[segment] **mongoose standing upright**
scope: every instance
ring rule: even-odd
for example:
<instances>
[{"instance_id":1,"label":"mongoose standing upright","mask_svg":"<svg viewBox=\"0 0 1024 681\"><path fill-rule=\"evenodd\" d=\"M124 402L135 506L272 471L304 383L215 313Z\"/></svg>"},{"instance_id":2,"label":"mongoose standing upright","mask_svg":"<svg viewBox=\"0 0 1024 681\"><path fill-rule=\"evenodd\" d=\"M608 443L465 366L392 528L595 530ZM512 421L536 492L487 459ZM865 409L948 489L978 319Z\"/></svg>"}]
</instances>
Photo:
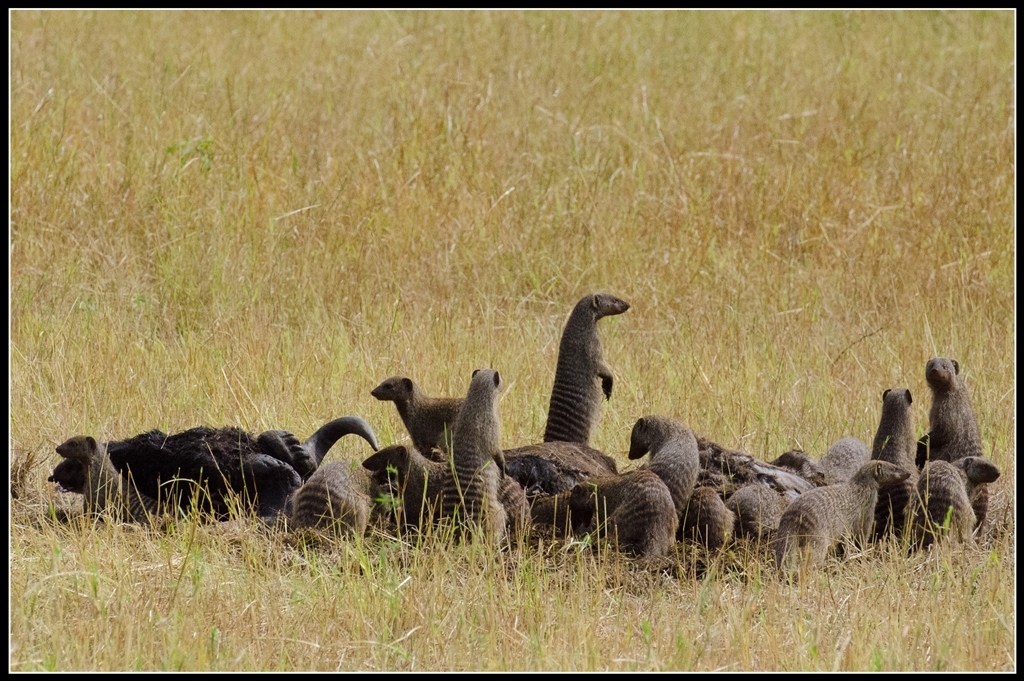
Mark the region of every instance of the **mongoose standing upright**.
<instances>
[{"instance_id":1,"label":"mongoose standing upright","mask_svg":"<svg viewBox=\"0 0 1024 681\"><path fill-rule=\"evenodd\" d=\"M500 479L504 476L504 461L500 443L500 422L497 410L497 398L503 386L499 373L488 368L474 371L465 401L456 421L453 435L452 476L446 476L442 497L442 516L454 518L456 537L461 536L462 529L466 524L479 526L490 540L500 542L504 535L506 516L498 496Z\"/></svg>"},{"instance_id":2,"label":"mongoose standing upright","mask_svg":"<svg viewBox=\"0 0 1024 681\"><path fill-rule=\"evenodd\" d=\"M926 366L926 380L932 393L933 402L929 414L929 432L918 442L917 465L922 469L928 460L940 460L950 462L969 456L983 456L983 450L978 422L965 385L960 375L960 364L954 359L938 357L929 360ZM976 527L981 527L987 515L988 503L988 487L982 487L972 504L976 517Z\"/></svg>"},{"instance_id":3,"label":"mongoose standing upright","mask_svg":"<svg viewBox=\"0 0 1024 681\"><path fill-rule=\"evenodd\" d=\"M613 376L610 368L604 360L596 324L602 317L621 314L629 310L629 304L613 295L597 293L585 296L576 304L566 324L561 339L545 434L543 438L544 442L560 441L587 444L603 397L610 398L613 386Z\"/></svg>"},{"instance_id":4,"label":"mongoose standing upright","mask_svg":"<svg viewBox=\"0 0 1024 681\"><path fill-rule=\"evenodd\" d=\"M159 511L156 500L139 492L130 478L121 476L113 466L104 446L98 445L94 438L87 436L75 436L56 447L56 452L66 460L55 468L49 479L68 491L84 494L83 502L86 513L95 515L108 509L118 519L146 523Z\"/></svg>"},{"instance_id":5,"label":"mongoose standing upright","mask_svg":"<svg viewBox=\"0 0 1024 681\"><path fill-rule=\"evenodd\" d=\"M682 536L702 546L712 553L716 552L722 548L735 526L735 518L732 511L728 509L715 489L701 486L695 489L690 497L683 520Z\"/></svg>"},{"instance_id":6,"label":"mongoose standing upright","mask_svg":"<svg viewBox=\"0 0 1024 681\"><path fill-rule=\"evenodd\" d=\"M871 459L871 452L863 441L855 437L845 437L835 442L822 458L819 464L824 476L825 485L829 485L848 481L860 468Z\"/></svg>"},{"instance_id":7,"label":"mongoose standing upright","mask_svg":"<svg viewBox=\"0 0 1024 681\"><path fill-rule=\"evenodd\" d=\"M848 482L816 488L804 493L789 505L782 515L774 543L777 568L789 571L798 567L798 561L807 560L812 565L824 560L829 549L839 541L849 537L863 539L868 537L873 526L878 487L909 478L909 473L890 463L882 461L868 461Z\"/></svg>"},{"instance_id":8,"label":"mongoose standing upright","mask_svg":"<svg viewBox=\"0 0 1024 681\"><path fill-rule=\"evenodd\" d=\"M688 503L698 475L699 465L697 441L692 431L676 421L663 416L649 415L639 419L632 428L628 459L638 459L650 452L650 462L640 468L654 472L665 484L671 494L679 522L676 539L682 539L683 523Z\"/></svg>"},{"instance_id":9,"label":"mongoose standing upright","mask_svg":"<svg viewBox=\"0 0 1024 681\"><path fill-rule=\"evenodd\" d=\"M992 462L983 457L963 457L952 463L936 460L927 464L917 484L917 490L920 500L915 519L915 536L918 547L926 548L947 532L957 541L974 544L973 530L976 522L974 510L971 505L971 497L976 494L977 490L998 479L1000 472Z\"/></svg>"},{"instance_id":10,"label":"mongoose standing upright","mask_svg":"<svg viewBox=\"0 0 1024 681\"><path fill-rule=\"evenodd\" d=\"M434 398L425 394L415 382L405 376L394 376L385 380L372 391L371 395L380 401L393 401L416 449L429 458L435 446L446 454L450 454L453 429L459 411L463 402L463 398Z\"/></svg>"},{"instance_id":11,"label":"mongoose standing upright","mask_svg":"<svg viewBox=\"0 0 1024 681\"><path fill-rule=\"evenodd\" d=\"M678 520L671 494L661 478L649 470L634 470L618 476L586 481L577 486L569 495L569 510L574 531L583 533L597 531L598 535L611 537L618 549L640 556L666 556L674 544L678 524Z\"/></svg>"},{"instance_id":12,"label":"mongoose standing upright","mask_svg":"<svg viewBox=\"0 0 1024 681\"><path fill-rule=\"evenodd\" d=\"M913 516L911 504L915 496L918 473L915 462L916 441L911 410L912 396L909 390L895 388L883 391L883 404L881 418L872 446L872 460L886 461L895 465L909 474L907 478L890 484L880 485L875 510L875 536L880 537L890 532L898 536L902 535L905 525Z\"/></svg>"},{"instance_id":13,"label":"mongoose standing upright","mask_svg":"<svg viewBox=\"0 0 1024 681\"><path fill-rule=\"evenodd\" d=\"M767 485L756 483L741 488L731 495L725 503L726 508L735 516L734 531L736 536L744 537L757 541L767 541L774 535L778 528L781 516L788 502L785 498Z\"/></svg>"},{"instance_id":14,"label":"mongoose standing upright","mask_svg":"<svg viewBox=\"0 0 1024 681\"><path fill-rule=\"evenodd\" d=\"M288 500L289 529L328 527L338 530L343 534L363 536L374 500L378 495L377 488L368 471L346 462L332 461L319 467L312 475Z\"/></svg>"}]
</instances>

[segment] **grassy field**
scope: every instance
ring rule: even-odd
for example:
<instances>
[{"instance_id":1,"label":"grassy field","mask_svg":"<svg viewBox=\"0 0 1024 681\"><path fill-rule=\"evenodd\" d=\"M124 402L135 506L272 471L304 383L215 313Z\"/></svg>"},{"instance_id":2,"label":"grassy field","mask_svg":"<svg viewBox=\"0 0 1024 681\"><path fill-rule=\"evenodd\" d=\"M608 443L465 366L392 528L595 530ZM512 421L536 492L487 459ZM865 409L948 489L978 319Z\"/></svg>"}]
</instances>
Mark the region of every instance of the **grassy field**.
<instances>
[{"instance_id":1,"label":"grassy field","mask_svg":"<svg viewBox=\"0 0 1024 681\"><path fill-rule=\"evenodd\" d=\"M1015 17L1013 12L795 13L17 13L11 13L10 116L10 666L12 670L1015 670ZM930 400L923 367L933 355L958 359L977 412L987 453L1003 471L978 549L955 547L908 557L887 543L836 561L796 587L777 580L766 556L738 542L700 571L691 545L678 545L681 578L648 572L617 555L575 544L520 547L497 554L480 546L413 546L376 535L331 545L297 544L246 519L222 526L181 522L164 532L84 520L55 523L47 509L81 507L47 483L58 443L79 432L110 440L157 428L172 432L201 424L290 429L303 437L336 415L361 414L387 445L407 437L392 405L375 401L369 391L387 375L407 374L433 395L463 395L475 367L495 367L508 383L500 405L505 448L539 441L543 432L561 328L573 303L599 289L631 302L630 312L601 322L604 351L617 379L591 443L625 464L631 426L643 414L670 414L709 438L766 459L797 447L818 458L840 436L874 437L885 388L910 388L918 432L926 432ZM358 438L345 438L328 457L355 462L370 453Z\"/></svg>"}]
</instances>

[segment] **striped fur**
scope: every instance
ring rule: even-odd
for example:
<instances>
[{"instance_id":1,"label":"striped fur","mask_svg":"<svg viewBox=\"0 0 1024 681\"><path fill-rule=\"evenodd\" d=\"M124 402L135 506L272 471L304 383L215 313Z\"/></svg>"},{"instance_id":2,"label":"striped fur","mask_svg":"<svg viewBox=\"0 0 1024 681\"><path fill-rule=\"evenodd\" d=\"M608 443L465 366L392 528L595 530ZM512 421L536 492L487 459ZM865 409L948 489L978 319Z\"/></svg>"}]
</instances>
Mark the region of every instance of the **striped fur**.
<instances>
[{"instance_id":1,"label":"striped fur","mask_svg":"<svg viewBox=\"0 0 1024 681\"><path fill-rule=\"evenodd\" d=\"M650 461L641 467L658 475L670 491L679 521L678 539L682 538L683 521L689 500L694 488L700 466L697 442L693 432L675 420L663 416L649 415L638 420L633 427L628 455L629 459L638 459L650 452Z\"/></svg>"},{"instance_id":2,"label":"striped fur","mask_svg":"<svg viewBox=\"0 0 1024 681\"><path fill-rule=\"evenodd\" d=\"M156 500L139 492L129 476L121 476L114 467L104 446L99 445L91 436L76 436L57 446L56 451L66 460L57 466L49 479L66 489L83 494L85 512L91 514L108 513L121 520L148 524L160 510Z\"/></svg>"},{"instance_id":3,"label":"striped fur","mask_svg":"<svg viewBox=\"0 0 1024 681\"><path fill-rule=\"evenodd\" d=\"M693 542L703 546L710 552L716 552L722 548L735 525L735 519L732 512L727 508L719 495L714 489L706 487L697 487L691 495L683 520L683 536Z\"/></svg>"},{"instance_id":4,"label":"striped fur","mask_svg":"<svg viewBox=\"0 0 1024 681\"><path fill-rule=\"evenodd\" d=\"M777 568L790 571L805 561L811 565L823 562L830 548L845 538L865 539L871 535L874 522L874 510L879 486L906 479L910 474L893 464L881 461L869 461L848 482L816 488L802 494L790 504L782 515L774 544Z\"/></svg>"},{"instance_id":5,"label":"striped fur","mask_svg":"<svg viewBox=\"0 0 1024 681\"><path fill-rule=\"evenodd\" d=\"M504 461L500 443L500 422L497 411L497 398L503 386L500 376L496 371L485 369L475 371L463 406L456 421L454 432L451 476L446 476L442 494L441 512L444 517L454 519L455 533L458 538L465 528L479 528L487 538L496 542L503 539L507 515L498 498L499 483L504 474Z\"/></svg>"},{"instance_id":6,"label":"striped fur","mask_svg":"<svg viewBox=\"0 0 1024 681\"><path fill-rule=\"evenodd\" d=\"M455 422L464 400L460 398L434 398L425 394L415 382L405 376L393 376L382 382L371 393L377 400L394 402L397 409L415 448L429 458L435 447L448 455L451 450L451 442Z\"/></svg>"},{"instance_id":7,"label":"striped fur","mask_svg":"<svg viewBox=\"0 0 1024 681\"><path fill-rule=\"evenodd\" d=\"M725 503L727 509L733 513L735 519L734 526L735 535L758 541L770 539L777 531L781 517L787 503L785 498L766 485L760 484L752 484L737 490Z\"/></svg>"},{"instance_id":8,"label":"striped fur","mask_svg":"<svg viewBox=\"0 0 1024 681\"><path fill-rule=\"evenodd\" d=\"M861 467L871 459L871 452L863 441L855 437L845 437L834 443L819 463L824 477L825 484L829 485L848 481Z\"/></svg>"},{"instance_id":9,"label":"striped fur","mask_svg":"<svg viewBox=\"0 0 1024 681\"><path fill-rule=\"evenodd\" d=\"M579 532L597 531L599 535L611 538L619 550L641 556L666 556L674 544L679 520L669 490L657 475L648 470L635 470L617 476L592 480L581 484L570 493L568 501L573 525L580 527Z\"/></svg>"},{"instance_id":10,"label":"striped fur","mask_svg":"<svg viewBox=\"0 0 1024 681\"><path fill-rule=\"evenodd\" d=\"M330 528L347 535L362 536L365 531L373 502L378 493L368 471L345 462L333 461L320 466L311 476L292 496L288 502L289 529L296 530L307 528Z\"/></svg>"},{"instance_id":11,"label":"striped fur","mask_svg":"<svg viewBox=\"0 0 1024 681\"><path fill-rule=\"evenodd\" d=\"M915 497L918 472L915 462L916 450L916 439L911 410L912 398L910 390L895 388L883 391L883 404L880 422L872 446L872 460L888 461L910 474L907 479L879 486L875 509L875 536L880 537L891 532L897 536L901 536L907 523L913 518L912 504Z\"/></svg>"},{"instance_id":12,"label":"striped fur","mask_svg":"<svg viewBox=\"0 0 1024 681\"><path fill-rule=\"evenodd\" d=\"M392 488L401 500L399 508L400 522L403 526L419 528L433 520L439 507L446 478L451 476L449 464L430 460L414 448L404 445L394 445L380 450L362 463L363 467L373 472L375 479L381 485L386 483L389 473L389 466L393 471Z\"/></svg>"},{"instance_id":13,"label":"striped fur","mask_svg":"<svg viewBox=\"0 0 1024 681\"><path fill-rule=\"evenodd\" d=\"M544 438L544 442L563 441L587 444L603 397L610 398L613 385L611 369L604 361L596 324L601 317L621 314L629 309L628 303L608 294L593 294L582 297L570 315L562 334Z\"/></svg>"}]
</instances>

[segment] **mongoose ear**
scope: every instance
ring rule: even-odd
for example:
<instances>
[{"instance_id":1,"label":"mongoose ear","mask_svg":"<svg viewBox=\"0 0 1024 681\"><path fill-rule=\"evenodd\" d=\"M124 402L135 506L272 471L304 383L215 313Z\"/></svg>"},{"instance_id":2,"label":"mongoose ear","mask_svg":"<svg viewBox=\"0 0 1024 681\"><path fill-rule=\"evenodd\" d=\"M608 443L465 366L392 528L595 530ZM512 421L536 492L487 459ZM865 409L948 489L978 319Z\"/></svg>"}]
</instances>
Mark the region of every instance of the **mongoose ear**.
<instances>
[{"instance_id":1,"label":"mongoose ear","mask_svg":"<svg viewBox=\"0 0 1024 681\"><path fill-rule=\"evenodd\" d=\"M405 390L410 393L413 391L413 382L408 378L403 378L402 383Z\"/></svg>"},{"instance_id":2,"label":"mongoose ear","mask_svg":"<svg viewBox=\"0 0 1024 681\"><path fill-rule=\"evenodd\" d=\"M883 391L883 401L884 403L885 399L891 390L892 389L887 389Z\"/></svg>"},{"instance_id":3,"label":"mongoose ear","mask_svg":"<svg viewBox=\"0 0 1024 681\"><path fill-rule=\"evenodd\" d=\"M911 392L908 388L905 392L905 393L907 404L912 404L913 402Z\"/></svg>"},{"instance_id":4,"label":"mongoose ear","mask_svg":"<svg viewBox=\"0 0 1024 681\"><path fill-rule=\"evenodd\" d=\"M94 438L90 436L86 436L85 440L89 448L94 451L97 449L97 444Z\"/></svg>"},{"instance_id":5,"label":"mongoose ear","mask_svg":"<svg viewBox=\"0 0 1024 681\"><path fill-rule=\"evenodd\" d=\"M471 378L476 376L480 369L475 369L472 373Z\"/></svg>"},{"instance_id":6,"label":"mongoose ear","mask_svg":"<svg viewBox=\"0 0 1024 681\"><path fill-rule=\"evenodd\" d=\"M600 294L594 294L592 298L592 308L595 310L599 310L601 306L601 298Z\"/></svg>"},{"instance_id":7,"label":"mongoose ear","mask_svg":"<svg viewBox=\"0 0 1024 681\"><path fill-rule=\"evenodd\" d=\"M500 387L500 383L501 381L499 373L496 371L494 371L494 384L496 388Z\"/></svg>"},{"instance_id":8,"label":"mongoose ear","mask_svg":"<svg viewBox=\"0 0 1024 681\"><path fill-rule=\"evenodd\" d=\"M960 371L960 367L958 362L954 359L951 359L954 369L956 375L958 375Z\"/></svg>"}]
</instances>

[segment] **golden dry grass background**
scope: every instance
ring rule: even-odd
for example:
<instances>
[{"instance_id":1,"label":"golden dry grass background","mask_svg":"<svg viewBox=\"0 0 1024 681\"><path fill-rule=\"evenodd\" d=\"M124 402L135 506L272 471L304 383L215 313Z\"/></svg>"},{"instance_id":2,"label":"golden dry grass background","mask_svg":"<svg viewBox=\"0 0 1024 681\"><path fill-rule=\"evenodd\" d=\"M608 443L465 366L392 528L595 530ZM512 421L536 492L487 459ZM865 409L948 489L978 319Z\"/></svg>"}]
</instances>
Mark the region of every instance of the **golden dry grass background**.
<instances>
[{"instance_id":1,"label":"golden dry grass background","mask_svg":"<svg viewBox=\"0 0 1024 681\"><path fill-rule=\"evenodd\" d=\"M1013 12L84 13L11 13L10 442L12 465L10 663L11 669L825 669L1015 669L1015 212L1015 64ZM171 432L201 424L290 429L303 436L339 414L362 414L386 444L406 437L394 409L368 393L389 374L408 374L433 395L464 395L473 368L494 367L509 384L500 406L506 448L540 440L562 325L575 300L596 289L628 299L632 310L599 325L617 384L591 442L625 464L629 429L644 413L670 414L708 437L767 459L796 446L818 457L840 436L873 437L885 388L910 388L919 432L928 429L924 362L936 355L958 358L976 407L987 453L1003 470L981 547L908 557L886 544L829 567L796 588L776 581L764 557L739 545L688 580L650 575L619 558L573 547L492 554L474 547L410 547L376 537L332 546L297 547L245 520L225 528L181 523L165 534L101 524L48 522L46 508L70 503L46 482L58 443L78 432L109 440L156 428ZM356 461L369 451L346 439L329 456Z\"/></svg>"}]
</instances>

